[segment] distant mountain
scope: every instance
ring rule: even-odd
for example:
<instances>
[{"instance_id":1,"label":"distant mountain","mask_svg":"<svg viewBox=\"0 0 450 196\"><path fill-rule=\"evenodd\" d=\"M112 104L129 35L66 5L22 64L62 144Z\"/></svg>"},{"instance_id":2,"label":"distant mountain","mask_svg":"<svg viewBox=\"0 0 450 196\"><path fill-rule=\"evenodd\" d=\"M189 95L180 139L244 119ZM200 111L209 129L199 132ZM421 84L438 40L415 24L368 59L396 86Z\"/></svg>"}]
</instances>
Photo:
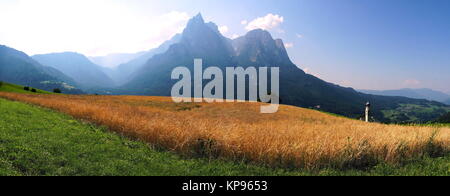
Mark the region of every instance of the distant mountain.
<instances>
[{"instance_id":1,"label":"distant mountain","mask_svg":"<svg viewBox=\"0 0 450 196\"><path fill-rule=\"evenodd\" d=\"M139 70L147 61L155 55L163 53L167 51L172 44L179 42L181 35L177 34L167 41L162 44L157 48L144 52L140 52L133 55L137 58L134 58L126 62L121 64L115 68L104 67L101 69L119 85L122 85L130 80L135 72Z\"/></svg>"},{"instance_id":2,"label":"distant mountain","mask_svg":"<svg viewBox=\"0 0 450 196\"><path fill-rule=\"evenodd\" d=\"M231 42L221 35L220 34L217 29L212 29L213 25L206 25L201 15L198 15L189 21L181 36L181 40L177 43L171 45L169 49L164 53L153 57L135 73L130 81L123 86L123 88L134 93L149 95L162 95L166 96L170 95L170 90L175 81L171 80L170 76L172 69L178 66L187 66L192 69L194 57L203 58L204 66L212 65L219 66L229 66L233 65L233 58Z\"/></svg>"},{"instance_id":3,"label":"distant mountain","mask_svg":"<svg viewBox=\"0 0 450 196\"><path fill-rule=\"evenodd\" d=\"M358 90L358 91L369 94L388 96L399 96L412 98L419 99L424 99L441 102L442 103L450 104L450 95L447 94L439 91L437 91L430 89L425 88L419 89L414 89L404 88L406 89L390 90Z\"/></svg>"},{"instance_id":4,"label":"distant mountain","mask_svg":"<svg viewBox=\"0 0 450 196\"><path fill-rule=\"evenodd\" d=\"M450 99L446 99L448 100L444 101L445 104L450 105Z\"/></svg>"},{"instance_id":5,"label":"distant mountain","mask_svg":"<svg viewBox=\"0 0 450 196\"><path fill-rule=\"evenodd\" d=\"M72 52L65 52L63 53L57 53L37 55L32 56L33 59L44 65L52 67L59 70L74 79L84 89L96 88L103 87L112 87L116 85L113 80L103 72L101 67L93 63L86 57L84 55Z\"/></svg>"},{"instance_id":6,"label":"distant mountain","mask_svg":"<svg viewBox=\"0 0 450 196\"><path fill-rule=\"evenodd\" d=\"M3 81L31 87L38 88L49 91L51 91L55 88L61 89L64 93L79 94L83 92L77 88L77 83L71 78L58 70L51 67L41 65L41 64L34 60L24 53L0 44L0 81Z\"/></svg>"},{"instance_id":7,"label":"distant mountain","mask_svg":"<svg viewBox=\"0 0 450 196\"><path fill-rule=\"evenodd\" d=\"M103 67L112 68L114 68L121 64L126 63L141 56L147 52L139 52L137 53L121 53L111 54L104 56L100 56L88 57L93 63L99 65Z\"/></svg>"},{"instance_id":8,"label":"distant mountain","mask_svg":"<svg viewBox=\"0 0 450 196\"><path fill-rule=\"evenodd\" d=\"M309 108L320 106L321 110L356 118L361 117L366 102L369 101L373 104L372 113L377 120L384 122L393 122L428 121L436 118L450 109L450 108L440 103L401 97L391 97L371 95L358 92L350 88L346 88L326 82L314 76L307 74L292 63L287 53L282 40L278 39L273 39L269 32L262 30L255 30L248 32L245 36L232 40L222 36L214 23L205 23L200 13L189 21L181 36L181 40L177 43L171 45L167 51L159 55L154 56L132 76L131 80L121 87L122 93L147 95L170 96L171 87L178 81L171 80L171 72L175 67L185 66L193 72L193 58L203 58L203 67L212 66L219 66L223 71L226 67L241 66L245 67L250 66L260 67L265 66L278 66L280 70L280 96L282 103L292 105ZM428 111L424 110L415 113L408 110L412 107L404 107L407 104L423 108L433 107L438 109ZM390 111L402 108L404 112L398 114Z\"/></svg>"}]
</instances>

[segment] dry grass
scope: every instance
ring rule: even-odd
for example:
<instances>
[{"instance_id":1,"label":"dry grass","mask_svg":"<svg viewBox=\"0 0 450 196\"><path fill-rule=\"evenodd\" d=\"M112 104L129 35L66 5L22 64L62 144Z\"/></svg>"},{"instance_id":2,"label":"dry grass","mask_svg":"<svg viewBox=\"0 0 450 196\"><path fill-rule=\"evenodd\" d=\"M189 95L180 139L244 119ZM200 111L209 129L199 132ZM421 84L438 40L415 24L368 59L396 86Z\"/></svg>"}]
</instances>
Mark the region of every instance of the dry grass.
<instances>
[{"instance_id":1,"label":"dry grass","mask_svg":"<svg viewBox=\"0 0 450 196\"><path fill-rule=\"evenodd\" d=\"M108 127L112 130L127 136L138 138L156 146L165 148L187 156L205 156L213 158L222 158L239 161L243 160L275 167L307 168L312 169L325 167L348 168L361 168L384 162L396 164L402 161L427 155L438 156L449 153L450 146L450 128L390 125L362 122L328 115L317 111L282 105L278 113L272 114L259 114L260 103L188 103L174 104L170 98L162 97L116 96L81 96L59 95L30 95L0 92L0 97L26 102L57 110L75 117Z\"/></svg>"}]
</instances>

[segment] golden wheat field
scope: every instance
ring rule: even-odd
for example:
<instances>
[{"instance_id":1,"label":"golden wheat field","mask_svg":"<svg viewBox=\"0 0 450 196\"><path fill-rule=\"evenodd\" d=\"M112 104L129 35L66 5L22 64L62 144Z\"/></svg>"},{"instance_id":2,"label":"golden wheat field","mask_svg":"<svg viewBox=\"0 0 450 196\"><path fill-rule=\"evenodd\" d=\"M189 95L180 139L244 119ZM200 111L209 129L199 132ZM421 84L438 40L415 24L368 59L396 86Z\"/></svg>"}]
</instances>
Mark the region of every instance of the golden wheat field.
<instances>
[{"instance_id":1,"label":"golden wheat field","mask_svg":"<svg viewBox=\"0 0 450 196\"><path fill-rule=\"evenodd\" d=\"M388 125L373 123L368 123L330 115L316 111L291 106L281 105L279 111L274 114L259 114L260 103L173 103L171 98L164 97L71 95L31 95L0 92L0 97L29 103L57 110L83 120L108 127L112 131L147 142L152 145L191 157L197 156L255 163L275 167L304 168L312 169L326 167L362 167L383 162L395 164L407 159L420 157L426 155L436 155L448 153L450 148L450 128L413 126Z\"/></svg>"}]
</instances>

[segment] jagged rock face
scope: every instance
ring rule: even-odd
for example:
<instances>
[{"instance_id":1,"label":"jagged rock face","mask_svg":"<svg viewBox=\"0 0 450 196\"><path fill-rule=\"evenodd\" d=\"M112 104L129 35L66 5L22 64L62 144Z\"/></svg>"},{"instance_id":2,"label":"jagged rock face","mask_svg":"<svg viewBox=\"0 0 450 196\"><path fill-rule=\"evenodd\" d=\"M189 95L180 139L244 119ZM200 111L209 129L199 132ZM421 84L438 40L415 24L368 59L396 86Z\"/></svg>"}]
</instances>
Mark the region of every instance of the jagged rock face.
<instances>
[{"instance_id":1,"label":"jagged rock face","mask_svg":"<svg viewBox=\"0 0 450 196\"><path fill-rule=\"evenodd\" d=\"M222 68L236 66L249 67L247 66L264 67L280 67L281 78L282 82L302 81L305 76L304 72L296 67L290 60L282 40L274 40L269 32L264 30L254 30L239 38L231 40L221 35L217 26L213 23L205 23L200 13L189 21L181 36L180 42L172 45L164 54L158 55L148 61L137 73L138 73L129 83L124 86L124 89L142 89L142 94L161 95L170 95L170 84L175 83L170 78L170 74L173 69L178 66L185 66L193 71L193 58L203 58L203 67L212 66L216 66ZM159 90L157 87L163 87Z\"/></svg>"},{"instance_id":2,"label":"jagged rock face","mask_svg":"<svg viewBox=\"0 0 450 196\"><path fill-rule=\"evenodd\" d=\"M235 51L236 57L238 60L239 64L258 66L266 66L273 67L271 66L284 67L296 67L290 60L284 45L283 41L280 39L274 40L269 32L259 29L248 32L245 36L233 40L233 47Z\"/></svg>"},{"instance_id":3,"label":"jagged rock face","mask_svg":"<svg viewBox=\"0 0 450 196\"><path fill-rule=\"evenodd\" d=\"M217 66L221 66L217 63L223 63L228 62L230 64L231 58L234 54L232 47L227 38L223 37L220 33L217 26L213 23L205 23L201 15L199 14L189 21L187 25L182 34L182 38L180 43L186 48L193 57L198 58L203 58L207 62L214 64L218 64Z\"/></svg>"}]
</instances>

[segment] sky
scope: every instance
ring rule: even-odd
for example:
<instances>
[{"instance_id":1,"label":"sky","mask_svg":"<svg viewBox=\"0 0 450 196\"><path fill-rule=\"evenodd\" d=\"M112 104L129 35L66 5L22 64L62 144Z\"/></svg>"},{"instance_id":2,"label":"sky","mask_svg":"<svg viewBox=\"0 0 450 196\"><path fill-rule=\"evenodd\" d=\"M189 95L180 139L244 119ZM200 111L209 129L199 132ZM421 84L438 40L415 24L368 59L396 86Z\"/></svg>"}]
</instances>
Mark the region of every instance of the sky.
<instances>
[{"instance_id":1,"label":"sky","mask_svg":"<svg viewBox=\"0 0 450 196\"><path fill-rule=\"evenodd\" d=\"M200 12L207 21L212 21L217 24L224 35L230 38L240 37L250 30L260 28L268 30L274 37L283 39L292 61L303 70L329 82L357 89L371 89L380 90L404 88L430 88L450 93L450 1L446 0L285 0L168 0L164 1L148 0L0 0L0 43L25 52L30 55L55 52L72 51L91 56L98 56L114 53L131 53L148 50L157 46L177 33L181 32L189 19Z\"/></svg>"}]
</instances>

